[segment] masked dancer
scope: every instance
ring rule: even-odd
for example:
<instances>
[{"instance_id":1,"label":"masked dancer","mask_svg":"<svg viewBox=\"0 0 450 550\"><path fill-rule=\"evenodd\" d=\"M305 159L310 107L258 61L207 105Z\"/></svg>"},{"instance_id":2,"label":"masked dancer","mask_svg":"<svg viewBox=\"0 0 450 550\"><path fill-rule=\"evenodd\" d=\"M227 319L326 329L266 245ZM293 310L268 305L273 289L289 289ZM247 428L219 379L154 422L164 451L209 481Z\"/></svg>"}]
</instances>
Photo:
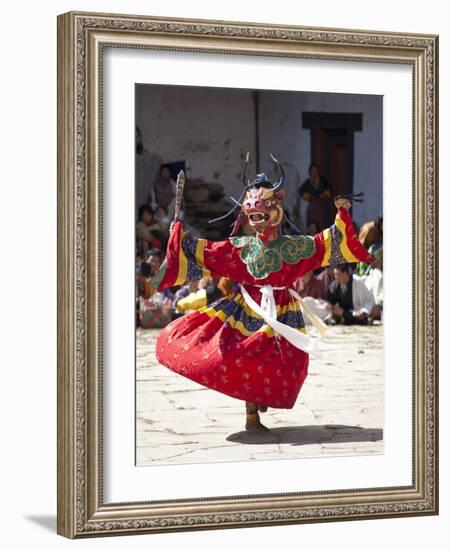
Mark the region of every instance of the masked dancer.
<instances>
[{"instance_id":1,"label":"masked dancer","mask_svg":"<svg viewBox=\"0 0 450 550\"><path fill-rule=\"evenodd\" d=\"M260 414L270 408L292 409L307 375L310 354L315 348L316 339L305 333L301 299L294 288L299 278L309 271L330 265L359 262L372 263L372 258L357 238L349 212L352 199L360 200L357 195L335 197L337 212L334 225L312 236L282 234L281 229L284 215L281 203L285 195L285 174L281 163L273 156L280 178L272 183L263 172L250 181L246 177L249 158L247 154L242 172L242 193L238 199L232 198L235 207L226 215L237 213L231 236L219 242L194 237L184 230L180 220L172 224L166 258L160 270L152 280L153 287L163 289L206 277L225 277L234 282L229 293L225 296L177 319L159 332L156 353L158 361L173 371L209 388L245 402L245 429L256 432L269 430L261 423ZM239 228L246 221L254 231L253 235L237 236ZM180 174L178 188L176 212L180 209L184 175Z\"/></svg>"}]
</instances>

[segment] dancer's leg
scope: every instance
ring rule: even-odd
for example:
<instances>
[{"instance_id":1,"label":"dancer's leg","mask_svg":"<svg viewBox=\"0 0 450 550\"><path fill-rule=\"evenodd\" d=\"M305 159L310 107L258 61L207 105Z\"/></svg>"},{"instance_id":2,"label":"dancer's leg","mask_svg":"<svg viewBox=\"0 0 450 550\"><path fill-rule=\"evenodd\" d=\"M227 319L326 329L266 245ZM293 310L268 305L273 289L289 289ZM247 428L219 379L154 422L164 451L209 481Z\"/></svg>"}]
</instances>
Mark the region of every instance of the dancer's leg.
<instances>
[{"instance_id":1,"label":"dancer's leg","mask_svg":"<svg viewBox=\"0 0 450 550\"><path fill-rule=\"evenodd\" d=\"M263 425L260 421L258 410L258 404L246 401L246 419L245 430L254 432L258 431L271 431L267 427Z\"/></svg>"}]
</instances>

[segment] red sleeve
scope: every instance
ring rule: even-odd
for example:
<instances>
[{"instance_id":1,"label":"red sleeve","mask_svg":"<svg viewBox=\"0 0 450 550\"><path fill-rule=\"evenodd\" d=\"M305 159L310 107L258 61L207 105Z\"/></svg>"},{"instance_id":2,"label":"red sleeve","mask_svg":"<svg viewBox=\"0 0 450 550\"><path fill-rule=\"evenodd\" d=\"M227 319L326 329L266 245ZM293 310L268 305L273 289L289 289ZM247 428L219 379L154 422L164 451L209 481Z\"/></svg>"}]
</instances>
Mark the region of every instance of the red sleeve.
<instances>
[{"instance_id":1,"label":"red sleeve","mask_svg":"<svg viewBox=\"0 0 450 550\"><path fill-rule=\"evenodd\" d=\"M190 280L197 280L201 278L226 276L227 267L226 263L227 257L226 253L231 245L226 241L214 242L192 236L184 230L181 222L177 222L170 235L167 248L166 257L159 271L151 280L152 287L161 289L169 287L181 285Z\"/></svg>"},{"instance_id":2,"label":"red sleeve","mask_svg":"<svg viewBox=\"0 0 450 550\"><path fill-rule=\"evenodd\" d=\"M318 262L317 267L324 267L330 265L337 265L343 263L354 263L358 262L373 263L375 260L367 251L357 238L352 219L348 211L343 208L339 208L335 219L335 223L329 228L315 235L316 251L321 252L315 256Z\"/></svg>"}]
</instances>

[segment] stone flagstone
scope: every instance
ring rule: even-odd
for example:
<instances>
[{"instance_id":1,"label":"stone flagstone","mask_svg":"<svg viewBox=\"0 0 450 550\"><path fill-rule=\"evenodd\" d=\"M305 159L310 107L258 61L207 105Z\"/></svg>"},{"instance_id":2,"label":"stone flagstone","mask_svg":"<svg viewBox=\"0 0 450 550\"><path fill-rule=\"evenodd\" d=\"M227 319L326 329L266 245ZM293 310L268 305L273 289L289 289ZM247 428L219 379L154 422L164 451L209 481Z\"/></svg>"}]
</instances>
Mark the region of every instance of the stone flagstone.
<instances>
[{"instance_id":1,"label":"stone flagstone","mask_svg":"<svg viewBox=\"0 0 450 550\"><path fill-rule=\"evenodd\" d=\"M293 409L270 409L261 415L263 423L272 430L268 435L259 436L243 431L245 421L244 402L213 391L174 373L157 362L155 356L155 342L158 331L137 329L137 364L136 407L137 465L196 463L303 458L303 457L369 455L383 453L384 399L383 326L337 326L330 327L325 338L320 342L321 356L310 360L309 374Z\"/></svg>"}]
</instances>

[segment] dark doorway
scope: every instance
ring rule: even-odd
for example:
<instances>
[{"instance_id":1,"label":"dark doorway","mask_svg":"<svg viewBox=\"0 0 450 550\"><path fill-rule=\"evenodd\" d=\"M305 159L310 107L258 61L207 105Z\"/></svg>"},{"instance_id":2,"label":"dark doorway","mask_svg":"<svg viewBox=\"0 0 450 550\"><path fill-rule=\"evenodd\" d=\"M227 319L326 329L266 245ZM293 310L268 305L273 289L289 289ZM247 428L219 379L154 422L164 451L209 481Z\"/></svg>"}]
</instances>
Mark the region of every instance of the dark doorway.
<instances>
[{"instance_id":1,"label":"dark doorway","mask_svg":"<svg viewBox=\"0 0 450 550\"><path fill-rule=\"evenodd\" d=\"M318 164L320 173L331 183L333 195L340 194L353 193L354 141L354 131L362 131L362 113L328 113L306 112L303 115L303 128L311 130L311 161Z\"/></svg>"}]
</instances>

